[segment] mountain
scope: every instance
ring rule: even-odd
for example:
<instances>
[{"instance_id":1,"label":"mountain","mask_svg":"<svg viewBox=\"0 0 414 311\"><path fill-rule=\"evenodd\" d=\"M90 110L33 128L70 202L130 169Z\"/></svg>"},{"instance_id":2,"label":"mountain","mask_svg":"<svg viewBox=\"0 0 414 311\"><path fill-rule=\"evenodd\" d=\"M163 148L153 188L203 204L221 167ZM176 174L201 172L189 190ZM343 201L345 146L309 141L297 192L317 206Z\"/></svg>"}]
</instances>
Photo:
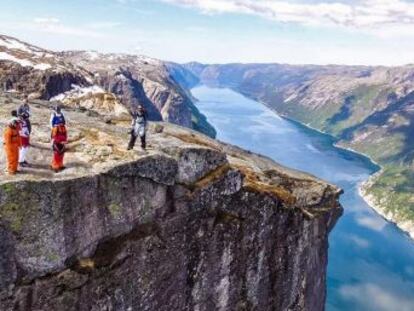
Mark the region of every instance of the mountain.
<instances>
[{"instance_id":1,"label":"mountain","mask_svg":"<svg viewBox=\"0 0 414 311\"><path fill-rule=\"evenodd\" d=\"M65 156L67 169L57 175L47 165L51 157L49 128L42 125L48 118L52 102L34 99L31 103L33 132L29 161L32 165L15 176L2 176L0 182L0 310L115 310L302 310L323 311L325 305L328 234L343 211L337 200L341 190L312 176L285 168L266 158L217 141L191 130L168 123L150 122L148 135L149 151L127 151L128 124L121 121L106 122L102 115L73 107L66 107L66 114L70 122L69 142ZM0 125L5 127L11 110L22 103L13 93L0 94ZM0 166L4 166L4 155L0 152Z\"/></svg>"},{"instance_id":2,"label":"mountain","mask_svg":"<svg viewBox=\"0 0 414 311\"><path fill-rule=\"evenodd\" d=\"M339 146L352 149L369 156L381 166L382 170L372 178L361 189L365 197L383 216L395 222L414 237L414 66L410 65L398 67L340 66L331 65L327 66L271 64L245 64L205 65L197 63L183 65L191 74L197 76L202 83L224 87L229 87L247 96L264 103L280 114L337 137Z\"/></svg>"},{"instance_id":3,"label":"mountain","mask_svg":"<svg viewBox=\"0 0 414 311\"><path fill-rule=\"evenodd\" d=\"M3 90L18 92L29 95L33 98L39 98L48 99L71 89L72 84L77 85L90 85L92 82L92 77L86 70L69 63L58 57L56 53L33 46L11 37L0 35L0 85Z\"/></svg>"},{"instance_id":4,"label":"mountain","mask_svg":"<svg viewBox=\"0 0 414 311\"><path fill-rule=\"evenodd\" d=\"M101 54L96 52L86 51L54 52L39 48L11 37L0 35L0 85L3 90L29 96L32 99L44 99L61 102L65 105L105 111L109 115L113 116L115 111L120 117L134 110L139 103L145 106L151 120L163 120L198 130L213 137L215 133L214 129L194 105L188 93L175 81L164 62L141 56L117 54Z\"/></svg>"}]
</instances>

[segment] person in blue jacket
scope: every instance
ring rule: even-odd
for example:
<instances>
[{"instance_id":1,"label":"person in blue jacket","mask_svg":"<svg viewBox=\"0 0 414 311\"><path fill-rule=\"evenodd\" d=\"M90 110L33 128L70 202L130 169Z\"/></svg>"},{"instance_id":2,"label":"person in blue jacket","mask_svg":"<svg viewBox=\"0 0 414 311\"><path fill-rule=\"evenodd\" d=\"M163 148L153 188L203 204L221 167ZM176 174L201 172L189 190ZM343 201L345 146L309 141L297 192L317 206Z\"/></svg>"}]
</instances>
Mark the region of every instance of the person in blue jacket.
<instances>
[{"instance_id":1,"label":"person in blue jacket","mask_svg":"<svg viewBox=\"0 0 414 311\"><path fill-rule=\"evenodd\" d=\"M51 129L52 129L59 124L67 125L66 124L66 122L65 117L62 111L60 106L56 105L54 108L50 118L50 123Z\"/></svg>"}]
</instances>

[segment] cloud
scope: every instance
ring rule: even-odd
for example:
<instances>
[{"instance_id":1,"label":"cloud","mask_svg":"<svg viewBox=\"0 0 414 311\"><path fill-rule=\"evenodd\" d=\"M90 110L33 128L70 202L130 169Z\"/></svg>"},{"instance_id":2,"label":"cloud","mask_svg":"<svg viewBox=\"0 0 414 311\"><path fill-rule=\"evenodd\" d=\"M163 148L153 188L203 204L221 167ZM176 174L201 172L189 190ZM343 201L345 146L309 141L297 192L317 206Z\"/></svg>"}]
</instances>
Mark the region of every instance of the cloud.
<instances>
[{"instance_id":1,"label":"cloud","mask_svg":"<svg viewBox=\"0 0 414 311\"><path fill-rule=\"evenodd\" d=\"M134 53L142 54L144 51L144 50L143 46L139 45L137 45L133 47L132 50Z\"/></svg>"},{"instance_id":2,"label":"cloud","mask_svg":"<svg viewBox=\"0 0 414 311\"><path fill-rule=\"evenodd\" d=\"M411 30L414 28L414 3L402 0L360 0L344 2L327 2L326 0L310 3L301 3L284 0L169 0L160 0L164 2L180 6L196 8L207 14L224 13L234 13L254 15L284 23L294 23L303 25L326 26L337 26L354 29L367 29L371 31L383 29L386 26L397 27L397 31L401 26L410 26Z\"/></svg>"},{"instance_id":3,"label":"cloud","mask_svg":"<svg viewBox=\"0 0 414 311\"><path fill-rule=\"evenodd\" d=\"M92 24L88 27L86 26L82 27L78 26L79 27L70 26L63 24L58 18L54 17L38 17L33 19L33 23L30 25L26 25L26 26L39 31L56 34L77 36L84 37L102 37L103 35L95 30L99 28L94 28Z\"/></svg>"},{"instance_id":4,"label":"cloud","mask_svg":"<svg viewBox=\"0 0 414 311\"><path fill-rule=\"evenodd\" d=\"M119 22L115 22L106 21L102 22L94 22L87 25L85 26L92 29L98 29L96 30L103 29L112 29L118 27L122 25L123 24Z\"/></svg>"},{"instance_id":5,"label":"cloud","mask_svg":"<svg viewBox=\"0 0 414 311\"><path fill-rule=\"evenodd\" d=\"M135 2L137 1L135 0L114 0L119 3L124 4Z\"/></svg>"},{"instance_id":6,"label":"cloud","mask_svg":"<svg viewBox=\"0 0 414 311\"><path fill-rule=\"evenodd\" d=\"M34 22L38 24L49 25L53 25L61 23L59 22L61 21L57 18L51 17L39 17L34 19Z\"/></svg>"},{"instance_id":7,"label":"cloud","mask_svg":"<svg viewBox=\"0 0 414 311\"><path fill-rule=\"evenodd\" d=\"M395 293L380 287L378 285L367 283L368 284L348 285L342 286L339 290L340 295L345 299L355 301L366 310L387 311L392 311L396 310L403 311L409 311L414 310L414 298L404 296L398 293Z\"/></svg>"}]
</instances>

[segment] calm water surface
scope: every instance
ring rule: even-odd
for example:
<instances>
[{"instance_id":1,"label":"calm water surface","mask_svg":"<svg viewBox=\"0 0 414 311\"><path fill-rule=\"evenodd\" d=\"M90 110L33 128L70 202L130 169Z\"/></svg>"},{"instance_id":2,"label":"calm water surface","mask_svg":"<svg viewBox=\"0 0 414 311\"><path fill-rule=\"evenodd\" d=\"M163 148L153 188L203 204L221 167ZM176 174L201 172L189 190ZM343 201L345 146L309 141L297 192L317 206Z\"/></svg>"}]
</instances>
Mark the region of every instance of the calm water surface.
<instances>
[{"instance_id":1,"label":"calm water surface","mask_svg":"<svg viewBox=\"0 0 414 311\"><path fill-rule=\"evenodd\" d=\"M287 166L308 172L338 185L344 189L345 193L340 200L346 211L330 235L327 310L378 311L414 311L414 243L404 234L393 225L385 221L370 208L358 194L357 186L376 170L375 166L365 158L350 152L335 148L331 138L280 117L265 106L228 89L210 88L201 85L191 91L198 100L197 106L208 118L218 132L218 139L266 155Z\"/></svg>"}]
</instances>

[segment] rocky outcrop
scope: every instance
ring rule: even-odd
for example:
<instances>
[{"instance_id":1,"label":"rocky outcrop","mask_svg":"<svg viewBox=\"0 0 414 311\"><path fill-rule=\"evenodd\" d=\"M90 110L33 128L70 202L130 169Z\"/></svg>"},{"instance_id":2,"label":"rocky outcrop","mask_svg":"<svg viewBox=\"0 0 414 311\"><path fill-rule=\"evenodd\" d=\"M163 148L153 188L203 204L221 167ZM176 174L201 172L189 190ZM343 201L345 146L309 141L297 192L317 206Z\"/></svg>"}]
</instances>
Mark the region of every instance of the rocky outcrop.
<instances>
[{"instance_id":1,"label":"rocky outcrop","mask_svg":"<svg viewBox=\"0 0 414 311\"><path fill-rule=\"evenodd\" d=\"M127 127L123 122L108 124L96 116L70 109L67 114L71 121L69 147L66 160L67 170L53 175L44 164L51 157L47 142L48 131L37 125L48 115L48 102L32 103L35 131L29 160L33 165L15 177L2 176L0 183L0 310L285 310L324 310L328 235L342 211L338 201L339 189L311 176L279 166L271 160L216 141L192 131L167 123L151 123L148 137L149 151L126 151ZM5 102L0 98L0 117L18 103L11 99Z\"/></svg>"},{"instance_id":2,"label":"rocky outcrop","mask_svg":"<svg viewBox=\"0 0 414 311\"><path fill-rule=\"evenodd\" d=\"M71 90L51 98L50 100L54 102L62 103L67 107L77 108L95 112L110 119L126 120L132 120L129 111L125 106L121 104L117 97L112 93L104 91L102 88L96 86L90 87L80 87L74 86Z\"/></svg>"}]
</instances>

